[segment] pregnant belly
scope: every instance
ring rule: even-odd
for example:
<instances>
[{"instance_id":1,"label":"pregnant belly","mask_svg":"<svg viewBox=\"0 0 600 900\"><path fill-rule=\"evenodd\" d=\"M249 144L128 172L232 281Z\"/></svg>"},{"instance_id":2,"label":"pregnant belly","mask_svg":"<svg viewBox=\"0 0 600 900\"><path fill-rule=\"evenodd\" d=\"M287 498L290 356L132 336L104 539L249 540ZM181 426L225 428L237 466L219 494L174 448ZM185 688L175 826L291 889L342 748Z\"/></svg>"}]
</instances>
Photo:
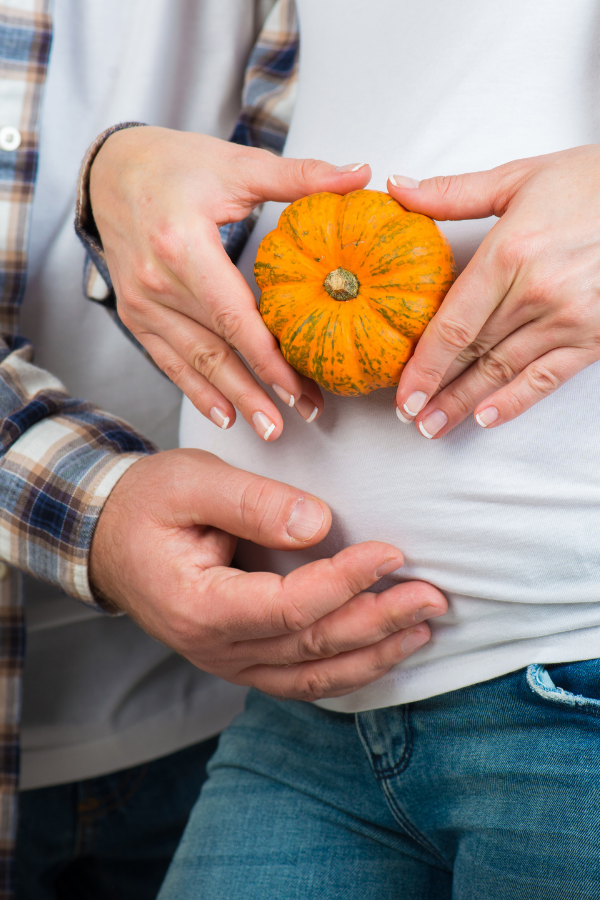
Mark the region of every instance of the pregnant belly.
<instances>
[{"instance_id":1,"label":"pregnant belly","mask_svg":"<svg viewBox=\"0 0 600 900\"><path fill-rule=\"evenodd\" d=\"M599 435L578 431L585 445L574 457L569 445L577 427L577 408L571 395L581 396L583 382L597 392L598 369L595 365L516 421L488 433L469 420L439 441L427 441L411 426L401 426L393 412L393 391L379 391L364 398L339 398L327 394L325 412L317 422L307 425L292 409L283 411L285 426L282 437L273 443L261 442L241 418L226 433L213 427L186 400L182 412L181 444L210 450L231 464L293 485L324 498L333 512L333 526L327 538L311 551L279 552L242 544L239 549L239 561L248 569L268 569L284 573L314 558L328 556L357 541L382 540L400 547L407 561L395 578L428 580L446 592L474 598L521 603L571 603L596 601L600 571L597 530L600 496Z\"/></svg>"}]
</instances>

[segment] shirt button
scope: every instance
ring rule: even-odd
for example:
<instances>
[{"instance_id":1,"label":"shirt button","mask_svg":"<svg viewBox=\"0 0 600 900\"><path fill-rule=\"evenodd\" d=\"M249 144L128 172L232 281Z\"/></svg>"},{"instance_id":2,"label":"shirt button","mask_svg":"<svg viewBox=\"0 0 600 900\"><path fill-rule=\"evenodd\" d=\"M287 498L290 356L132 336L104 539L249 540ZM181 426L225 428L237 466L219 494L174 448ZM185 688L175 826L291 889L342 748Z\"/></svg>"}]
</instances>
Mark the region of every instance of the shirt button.
<instances>
[{"instance_id":1,"label":"shirt button","mask_svg":"<svg viewBox=\"0 0 600 900\"><path fill-rule=\"evenodd\" d=\"M0 128L0 149L7 151L12 151L18 149L22 140L20 131L15 126L4 126Z\"/></svg>"},{"instance_id":2,"label":"shirt button","mask_svg":"<svg viewBox=\"0 0 600 900\"><path fill-rule=\"evenodd\" d=\"M5 580L8 577L9 573L9 568L4 562L0 562L0 582Z\"/></svg>"}]
</instances>

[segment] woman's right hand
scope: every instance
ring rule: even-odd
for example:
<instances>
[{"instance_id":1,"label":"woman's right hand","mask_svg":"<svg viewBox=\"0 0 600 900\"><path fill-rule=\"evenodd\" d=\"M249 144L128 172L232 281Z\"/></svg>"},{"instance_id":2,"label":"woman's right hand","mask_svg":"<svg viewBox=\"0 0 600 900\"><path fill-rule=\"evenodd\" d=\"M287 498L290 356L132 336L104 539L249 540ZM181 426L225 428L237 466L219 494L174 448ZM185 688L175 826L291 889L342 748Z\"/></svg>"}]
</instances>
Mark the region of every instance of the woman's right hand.
<instances>
[{"instance_id":1,"label":"woman's right hand","mask_svg":"<svg viewBox=\"0 0 600 900\"><path fill-rule=\"evenodd\" d=\"M142 126L116 132L106 140L92 166L90 191L92 207L116 293L118 313L122 321L160 367L203 414L224 429L234 424L237 408L262 439L275 440L282 432L283 420L276 406L235 352L240 352L254 373L289 406L295 406L302 418L312 421L322 411L323 401L318 386L298 373L284 360L276 341L262 321L251 290L222 247L218 226L243 220L259 205L267 200L289 202L320 190L342 194L365 187L371 177L369 166L353 164L337 168L323 161L281 159L270 153L202 135Z\"/></svg>"}]
</instances>

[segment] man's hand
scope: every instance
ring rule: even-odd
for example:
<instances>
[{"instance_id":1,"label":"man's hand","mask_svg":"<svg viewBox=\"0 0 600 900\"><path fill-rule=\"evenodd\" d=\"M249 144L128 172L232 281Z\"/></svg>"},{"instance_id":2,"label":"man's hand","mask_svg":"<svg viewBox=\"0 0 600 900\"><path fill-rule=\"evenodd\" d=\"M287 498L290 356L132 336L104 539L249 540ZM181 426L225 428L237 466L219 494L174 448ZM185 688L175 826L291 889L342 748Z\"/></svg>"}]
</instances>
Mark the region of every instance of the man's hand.
<instances>
[{"instance_id":1,"label":"man's hand","mask_svg":"<svg viewBox=\"0 0 600 900\"><path fill-rule=\"evenodd\" d=\"M400 417L416 422L425 437L442 437L473 411L481 427L494 427L515 418L600 357L600 147L592 145L530 159L520 160L489 171L422 181L417 187L406 186L398 176L388 182L389 192L406 208L442 220L500 216L434 316L402 374L396 398Z\"/></svg>"},{"instance_id":2,"label":"man's hand","mask_svg":"<svg viewBox=\"0 0 600 900\"><path fill-rule=\"evenodd\" d=\"M251 290L222 247L218 226L245 219L258 205L268 200L289 202L314 192L329 191L342 194L365 186L370 178L370 167L351 164L337 169L326 161L281 159L270 153L197 134L152 127L138 127L119 131L110 136L97 156L91 171L91 203L117 297L119 317L157 363L202 413L224 429L234 423L237 408L262 439L274 440L281 434L283 423L279 410L234 352L239 351L259 378L289 406L295 405L302 418L312 421L322 409L323 401L317 385L300 375L284 360L276 341L264 325Z\"/></svg>"},{"instance_id":3,"label":"man's hand","mask_svg":"<svg viewBox=\"0 0 600 900\"><path fill-rule=\"evenodd\" d=\"M247 573L228 567L235 549L236 535L270 548L295 550L317 544L328 532L332 518L325 503L292 487L231 467L212 455L198 450L174 450L147 457L134 464L118 482L101 513L92 543L90 575L95 591L136 620L146 631L203 669L238 684L251 685L277 696L309 700L346 694L376 679L429 640L428 618L444 614L448 606L442 593L425 582L402 583L377 594L365 589L403 564L401 552L386 543L370 542L349 547L330 559L322 559L295 570L285 577L263 572Z\"/></svg>"}]
</instances>

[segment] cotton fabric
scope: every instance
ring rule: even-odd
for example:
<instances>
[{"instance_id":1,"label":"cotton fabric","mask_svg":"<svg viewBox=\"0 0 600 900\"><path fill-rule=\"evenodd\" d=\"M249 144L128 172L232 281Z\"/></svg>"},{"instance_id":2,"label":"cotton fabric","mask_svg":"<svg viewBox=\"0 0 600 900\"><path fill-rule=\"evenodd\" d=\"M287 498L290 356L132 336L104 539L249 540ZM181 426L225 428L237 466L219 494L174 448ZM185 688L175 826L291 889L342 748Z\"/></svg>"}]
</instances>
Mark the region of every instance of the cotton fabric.
<instances>
[{"instance_id":1,"label":"cotton fabric","mask_svg":"<svg viewBox=\"0 0 600 900\"><path fill-rule=\"evenodd\" d=\"M411 578L432 582L448 596L449 613L431 622L432 642L372 684L345 697L322 702L329 709L352 712L417 700L532 664L596 657L600 643L600 568L598 510L600 499L600 437L597 417L591 414L599 387L600 367L596 363L514 421L485 432L471 417L440 440L426 441L413 426L400 425L394 413L393 388L355 399L325 395L325 412L309 427L293 410L283 409L284 433L275 443L260 442L244 421L221 433L184 402L181 435L183 446L202 446L236 466L291 483L326 500L333 511L333 526L326 540L313 549L292 554L241 544L237 555L240 567L283 572L362 540L385 540L405 553L405 567L378 583L377 590ZM600 61L597 48L598 4L590 0L567 7L558 0L540 8L515 1L493 5L464 0L453 4L330 0L327 4L299 0L301 58L298 96L284 155L323 158L338 164L369 162L374 173L370 188L384 190L389 172L420 178L489 168L512 159L554 151L600 139ZM439 223L453 248L461 271L495 220ZM283 204L267 204L240 260L240 270L255 287L252 269L259 239L275 226Z\"/></svg>"}]
</instances>

